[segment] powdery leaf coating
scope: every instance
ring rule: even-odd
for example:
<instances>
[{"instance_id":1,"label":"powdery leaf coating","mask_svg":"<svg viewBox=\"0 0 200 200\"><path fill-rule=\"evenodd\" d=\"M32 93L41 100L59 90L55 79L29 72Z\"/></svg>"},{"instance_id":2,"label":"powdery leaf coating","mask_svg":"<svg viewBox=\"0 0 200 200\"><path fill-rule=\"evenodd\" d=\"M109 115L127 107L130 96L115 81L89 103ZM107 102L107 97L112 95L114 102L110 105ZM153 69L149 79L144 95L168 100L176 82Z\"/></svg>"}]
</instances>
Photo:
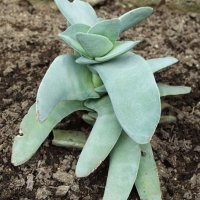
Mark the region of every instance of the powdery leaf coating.
<instances>
[{"instance_id":1,"label":"powdery leaf coating","mask_svg":"<svg viewBox=\"0 0 200 200\"><path fill-rule=\"evenodd\" d=\"M149 64L151 68L153 73L165 68L179 61L176 58L172 57L165 57L163 58L155 58L146 60L148 64Z\"/></svg>"},{"instance_id":2,"label":"powdery leaf coating","mask_svg":"<svg viewBox=\"0 0 200 200\"><path fill-rule=\"evenodd\" d=\"M92 81L92 74L87 66L77 64L75 61L77 58L77 56L65 54L57 57L53 62L47 71L39 87L37 94L36 106L37 112L38 121L42 122L48 117L52 110L60 101L67 100L84 100L90 98L97 98L100 96L94 91L94 87Z\"/></svg>"},{"instance_id":3,"label":"powdery leaf coating","mask_svg":"<svg viewBox=\"0 0 200 200\"><path fill-rule=\"evenodd\" d=\"M119 35L121 23L119 19L115 18L117 19L104 20L96 24L92 27L90 29L88 32L88 33L100 35L107 37L110 41L114 44L117 39Z\"/></svg>"},{"instance_id":4,"label":"powdery leaf coating","mask_svg":"<svg viewBox=\"0 0 200 200\"><path fill-rule=\"evenodd\" d=\"M47 119L42 124L37 121L36 116L35 109L36 111L36 106L34 103L31 107L28 112L23 119L20 125L21 134L23 134L23 136L16 136L13 144L12 151L12 156L11 160L14 165L16 166L20 165L24 163L28 160L30 159L47 137L56 124L58 123L65 117L77 110L87 110L87 109L83 104L83 102L79 101L62 101L55 107Z\"/></svg>"},{"instance_id":5,"label":"powdery leaf coating","mask_svg":"<svg viewBox=\"0 0 200 200\"><path fill-rule=\"evenodd\" d=\"M148 143L153 135L160 118L161 107L160 100L160 96L159 91L152 72L147 62L141 57L130 52L124 54L103 64L104 65L98 64L91 65L99 74L105 86L112 103L116 116L124 131L135 141L140 144Z\"/></svg>"},{"instance_id":6,"label":"powdery leaf coating","mask_svg":"<svg viewBox=\"0 0 200 200\"><path fill-rule=\"evenodd\" d=\"M136 142L134 142L123 130L120 136L120 137L112 151L110 155L110 161L108 175L103 200L120 199L124 199L122 200L128 199L128 197L130 193L136 179L139 167L141 154L139 146Z\"/></svg>"},{"instance_id":7,"label":"powdery leaf coating","mask_svg":"<svg viewBox=\"0 0 200 200\"><path fill-rule=\"evenodd\" d=\"M91 109L95 110L98 114L98 116L90 134L84 147L80 155L76 168L76 175L79 177L83 177L87 176L95 170L108 155L114 146L118 139L122 130L122 129L115 115L113 110L112 105L108 96L106 96L98 100L87 100L85 104L85 105Z\"/></svg>"},{"instance_id":8,"label":"powdery leaf coating","mask_svg":"<svg viewBox=\"0 0 200 200\"><path fill-rule=\"evenodd\" d=\"M190 93L191 89L190 87L184 86L171 86L166 84L158 83L157 84L160 94L160 96L176 95L178 95Z\"/></svg>"},{"instance_id":9,"label":"powdery leaf coating","mask_svg":"<svg viewBox=\"0 0 200 200\"><path fill-rule=\"evenodd\" d=\"M106 54L113 48L113 43L107 38L103 36L94 34L84 33L77 33L76 37L79 42L83 48L92 58L104 56Z\"/></svg>"},{"instance_id":10,"label":"powdery leaf coating","mask_svg":"<svg viewBox=\"0 0 200 200\"><path fill-rule=\"evenodd\" d=\"M74 0L72 3L66 0L55 0L55 2L60 11L71 25L78 23L81 23L86 25L93 26L98 20L98 19L94 10L91 5L85 2L78 0Z\"/></svg>"},{"instance_id":11,"label":"powdery leaf coating","mask_svg":"<svg viewBox=\"0 0 200 200\"><path fill-rule=\"evenodd\" d=\"M112 59L125 53L137 45L140 41L124 41L126 42L117 41L114 46L112 50L109 53L102 57L96 57L95 60L99 62L104 62Z\"/></svg>"},{"instance_id":12,"label":"powdery leaf coating","mask_svg":"<svg viewBox=\"0 0 200 200\"><path fill-rule=\"evenodd\" d=\"M144 20L152 14L153 10L151 7L141 7L130 11L119 17L119 18L121 22L121 29L120 31L121 33L133 27Z\"/></svg>"},{"instance_id":13,"label":"powdery leaf coating","mask_svg":"<svg viewBox=\"0 0 200 200\"><path fill-rule=\"evenodd\" d=\"M77 40L76 38L76 34L79 32L86 33L90 28L90 26L82 24L76 24L69 26L65 31L59 34L59 37L63 40L71 47L76 51L85 56L89 58L91 58L92 57L88 54L87 53L80 44Z\"/></svg>"},{"instance_id":14,"label":"powdery leaf coating","mask_svg":"<svg viewBox=\"0 0 200 200\"><path fill-rule=\"evenodd\" d=\"M161 195L160 185L159 180L158 173L151 146L150 142L146 144L140 145L141 151L143 152L141 157L139 169L135 184L140 197L142 199L162 200Z\"/></svg>"}]
</instances>

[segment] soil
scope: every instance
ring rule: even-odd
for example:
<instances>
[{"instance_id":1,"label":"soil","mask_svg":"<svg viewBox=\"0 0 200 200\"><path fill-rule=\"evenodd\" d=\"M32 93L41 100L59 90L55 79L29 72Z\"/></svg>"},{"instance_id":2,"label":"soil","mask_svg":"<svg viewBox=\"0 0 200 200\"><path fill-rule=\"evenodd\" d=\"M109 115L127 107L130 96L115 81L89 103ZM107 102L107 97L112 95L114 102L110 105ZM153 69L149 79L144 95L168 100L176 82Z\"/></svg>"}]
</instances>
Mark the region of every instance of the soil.
<instances>
[{"instance_id":1,"label":"soil","mask_svg":"<svg viewBox=\"0 0 200 200\"><path fill-rule=\"evenodd\" d=\"M80 150L57 147L51 144L52 136L47 139L32 159L23 165L15 167L11 164L11 150L13 139L18 133L21 120L35 100L37 89L48 67L55 57L61 54L73 52L66 44L58 38L57 34L65 30L66 22L62 15L56 10L39 11L34 9L30 4L23 0L1 0L0 5L1 9L0 30L0 92L1 109L0 128L0 199L19 200L48 199L60 200L65 199L93 200L102 199L105 186L108 167L108 159L106 159L96 171L86 178L79 179L75 177L74 172ZM135 28L126 32L121 36L120 40L139 40L143 41L133 51L146 58L173 56L180 60L177 64L156 74L156 79L160 82L176 85L184 85L192 87L191 94L165 98L165 101L173 106L170 110L166 110L163 114L172 113L177 117L177 121L171 124L160 124L151 142L153 147L155 157L158 168L162 192L164 200L200 200L200 194L200 44L200 15L193 13L175 13L168 11L155 11L152 16ZM127 11L114 5L110 0L103 5L95 8L99 16L106 19L116 17ZM77 112L64 120L67 129L80 130L90 130L89 126L82 122L80 118L83 112ZM134 187L128 200L140 200Z\"/></svg>"}]
</instances>

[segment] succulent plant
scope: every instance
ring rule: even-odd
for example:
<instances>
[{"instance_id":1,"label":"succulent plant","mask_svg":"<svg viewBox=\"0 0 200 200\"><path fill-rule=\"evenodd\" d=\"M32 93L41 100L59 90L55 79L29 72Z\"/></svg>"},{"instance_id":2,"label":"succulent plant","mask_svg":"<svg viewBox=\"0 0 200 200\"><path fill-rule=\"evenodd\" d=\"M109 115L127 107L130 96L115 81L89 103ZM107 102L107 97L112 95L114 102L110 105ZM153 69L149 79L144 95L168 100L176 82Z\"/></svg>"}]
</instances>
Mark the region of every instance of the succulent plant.
<instances>
[{"instance_id":1,"label":"succulent plant","mask_svg":"<svg viewBox=\"0 0 200 200\"><path fill-rule=\"evenodd\" d=\"M158 174L150 142L159 121L174 121L173 117L169 119L161 117L161 102L160 97L168 95L172 95L185 94L190 92L190 88L183 86L171 86L155 82L154 73L177 62L174 57L157 58L146 60L142 57L129 51L140 42L138 41L117 41L120 34L138 24L152 14L153 9L149 7L143 7L132 10L117 18L106 20L97 17L95 11L89 4L79 0L75 0L72 3L66 0L55 0L56 5L67 20L68 24L68 28L59 35L66 43L74 49L74 55L66 54L58 56L49 67L39 87L37 94L36 103L31 107L21 123L20 128L21 135L15 137L13 146L12 163L16 166L25 163L37 150L55 126L58 123L65 117L78 110L86 110L83 118L87 123L93 125L92 130L87 139L80 133L76 132L75 137L79 137L67 147L73 146L83 149L80 155L76 168L76 176L81 177L86 176L93 172L108 155L110 159L109 171L103 200L123 199L127 199L135 182L135 184L141 199L156 200L161 200L161 195ZM66 137L65 133L61 132L56 136L59 141L65 141ZM86 140L85 144L77 145L77 141L82 140ZM145 152L142 156L141 152Z\"/></svg>"}]
</instances>

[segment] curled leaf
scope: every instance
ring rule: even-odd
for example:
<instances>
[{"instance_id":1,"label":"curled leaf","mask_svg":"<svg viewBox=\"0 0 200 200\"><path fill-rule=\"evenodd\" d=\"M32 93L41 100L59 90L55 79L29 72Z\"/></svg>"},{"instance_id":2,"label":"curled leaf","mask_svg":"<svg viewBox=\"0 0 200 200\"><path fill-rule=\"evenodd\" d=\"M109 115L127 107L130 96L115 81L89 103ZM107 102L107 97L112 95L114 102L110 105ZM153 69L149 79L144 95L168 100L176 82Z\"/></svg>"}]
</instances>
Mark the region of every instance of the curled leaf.
<instances>
[{"instance_id":1,"label":"curled leaf","mask_svg":"<svg viewBox=\"0 0 200 200\"><path fill-rule=\"evenodd\" d=\"M155 58L147 60L146 60L147 62L150 66L153 72L153 73L165 68L172 65L173 64L179 61L176 58L172 57L166 57L164 58Z\"/></svg>"},{"instance_id":2,"label":"curled leaf","mask_svg":"<svg viewBox=\"0 0 200 200\"><path fill-rule=\"evenodd\" d=\"M80 64L87 65L98 63L100 63L98 61L91 59L88 58L84 56L82 56L76 59L76 63Z\"/></svg>"},{"instance_id":3,"label":"curled leaf","mask_svg":"<svg viewBox=\"0 0 200 200\"><path fill-rule=\"evenodd\" d=\"M151 7L141 7L130 11L119 17L119 18L121 22L121 29L120 31L121 33L133 27L139 23L144 20L152 14L153 10Z\"/></svg>"},{"instance_id":4,"label":"curled leaf","mask_svg":"<svg viewBox=\"0 0 200 200\"><path fill-rule=\"evenodd\" d=\"M98 116L90 134L84 147L80 155L76 168L76 174L78 177L82 177L87 176L95 170L100 164L108 155L114 146L118 139L122 129L115 115L113 110L112 105L108 96L105 96L100 99L96 100L87 100L85 104L85 105L91 109L95 110L98 114Z\"/></svg>"},{"instance_id":5,"label":"curled leaf","mask_svg":"<svg viewBox=\"0 0 200 200\"><path fill-rule=\"evenodd\" d=\"M39 87L37 94L36 109L37 107L37 116L39 121L42 122L47 118L52 110L60 101L67 100L84 100L90 98L97 98L100 96L94 91L94 87L92 81L92 74L87 66L77 64L75 61L77 58L77 56L71 55L66 55L66 54L57 57L53 62L47 71Z\"/></svg>"},{"instance_id":6,"label":"curled leaf","mask_svg":"<svg viewBox=\"0 0 200 200\"><path fill-rule=\"evenodd\" d=\"M81 149L83 148L88 137L89 136L85 133L78 131L68 130L64 130L54 129L53 132L54 138L52 142L53 145L58 146L69 148L77 148Z\"/></svg>"},{"instance_id":7,"label":"curled leaf","mask_svg":"<svg viewBox=\"0 0 200 200\"><path fill-rule=\"evenodd\" d=\"M121 23L119 19L115 18L117 19L105 20L104 20L96 24L92 27L91 26L90 30L87 32L93 34L101 35L107 38L114 44L117 39L119 35Z\"/></svg>"},{"instance_id":8,"label":"curled leaf","mask_svg":"<svg viewBox=\"0 0 200 200\"><path fill-rule=\"evenodd\" d=\"M95 119L88 114L84 114L82 117L83 120L90 125L92 125L92 127L95 123L96 119Z\"/></svg>"},{"instance_id":9,"label":"curled leaf","mask_svg":"<svg viewBox=\"0 0 200 200\"><path fill-rule=\"evenodd\" d=\"M140 41L129 41L123 42L117 41L114 46L112 50L109 53L102 57L96 57L95 60L99 62L104 62L112 59L120 55L125 53L137 45Z\"/></svg>"},{"instance_id":10,"label":"curled leaf","mask_svg":"<svg viewBox=\"0 0 200 200\"><path fill-rule=\"evenodd\" d=\"M136 187L140 197L140 199L157 200L162 200L161 196L161 192L159 180L158 173L156 165L150 143L148 143L146 144L140 145L140 146L142 153L138 174L135 183Z\"/></svg>"},{"instance_id":11,"label":"curled leaf","mask_svg":"<svg viewBox=\"0 0 200 200\"><path fill-rule=\"evenodd\" d=\"M67 0L55 0L55 2L60 11L71 25L78 23L87 24L85 25L93 26L98 20L98 19L94 10L91 5L85 2L78 0L74 0L72 3Z\"/></svg>"},{"instance_id":12,"label":"curled leaf","mask_svg":"<svg viewBox=\"0 0 200 200\"><path fill-rule=\"evenodd\" d=\"M110 161L108 175L103 200L123 200L128 199L128 197L131 191L137 176L138 171L139 167L141 154L139 145L135 142L123 131L122 132L119 139L113 149L110 155Z\"/></svg>"},{"instance_id":13,"label":"curled leaf","mask_svg":"<svg viewBox=\"0 0 200 200\"><path fill-rule=\"evenodd\" d=\"M76 38L76 34L79 32L86 33L90 28L91 27L83 24L74 24L67 28L67 30L59 34L59 37L62 39L71 47L76 51L80 53L82 55L84 55L89 58L92 57L85 51L77 40Z\"/></svg>"},{"instance_id":14,"label":"curled leaf","mask_svg":"<svg viewBox=\"0 0 200 200\"><path fill-rule=\"evenodd\" d=\"M55 125L60 122L63 118L67 116L73 112L77 110L88 110L83 104L83 102L79 101L63 101L56 105L56 106L51 113L47 119L42 124L37 121L36 116L35 109L36 111L36 104L33 104L23 119L20 125L21 134L23 134L21 137L20 135L15 137L12 149L12 156L11 160L14 165L17 166L22 164L29 160L38 149L47 137Z\"/></svg>"},{"instance_id":15,"label":"curled leaf","mask_svg":"<svg viewBox=\"0 0 200 200\"><path fill-rule=\"evenodd\" d=\"M79 42L83 48L92 58L104 56L106 54L113 48L113 45L111 41L107 38L103 36L94 34L84 33L77 33L76 37Z\"/></svg>"},{"instance_id":16,"label":"curled leaf","mask_svg":"<svg viewBox=\"0 0 200 200\"><path fill-rule=\"evenodd\" d=\"M101 78L110 97L116 116L124 131L134 140L138 143L148 143L153 135L160 118L161 107L160 102L160 96L158 88L154 78L153 73L149 67L148 63L141 57L130 52L124 54L103 64L95 64L91 66L98 72Z\"/></svg>"},{"instance_id":17,"label":"curled leaf","mask_svg":"<svg viewBox=\"0 0 200 200\"><path fill-rule=\"evenodd\" d=\"M191 89L190 87L182 86L171 86L166 84L158 83L157 84L160 94L160 96L176 95L185 94L190 93Z\"/></svg>"}]
</instances>

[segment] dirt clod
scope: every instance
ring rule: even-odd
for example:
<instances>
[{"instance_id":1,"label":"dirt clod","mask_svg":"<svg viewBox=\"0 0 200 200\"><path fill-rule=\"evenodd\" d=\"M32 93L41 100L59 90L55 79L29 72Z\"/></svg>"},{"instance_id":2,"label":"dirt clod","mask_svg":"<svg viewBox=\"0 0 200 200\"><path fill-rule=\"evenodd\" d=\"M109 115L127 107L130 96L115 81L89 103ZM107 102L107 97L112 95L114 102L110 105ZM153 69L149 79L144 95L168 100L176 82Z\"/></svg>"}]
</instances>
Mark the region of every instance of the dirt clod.
<instances>
[{"instance_id":1,"label":"dirt clod","mask_svg":"<svg viewBox=\"0 0 200 200\"><path fill-rule=\"evenodd\" d=\"M66 195L70 187L68 186L62 185L58 187L56 191L55 195L59 197L62 197Z\"/></svg>"}]
</instances>

